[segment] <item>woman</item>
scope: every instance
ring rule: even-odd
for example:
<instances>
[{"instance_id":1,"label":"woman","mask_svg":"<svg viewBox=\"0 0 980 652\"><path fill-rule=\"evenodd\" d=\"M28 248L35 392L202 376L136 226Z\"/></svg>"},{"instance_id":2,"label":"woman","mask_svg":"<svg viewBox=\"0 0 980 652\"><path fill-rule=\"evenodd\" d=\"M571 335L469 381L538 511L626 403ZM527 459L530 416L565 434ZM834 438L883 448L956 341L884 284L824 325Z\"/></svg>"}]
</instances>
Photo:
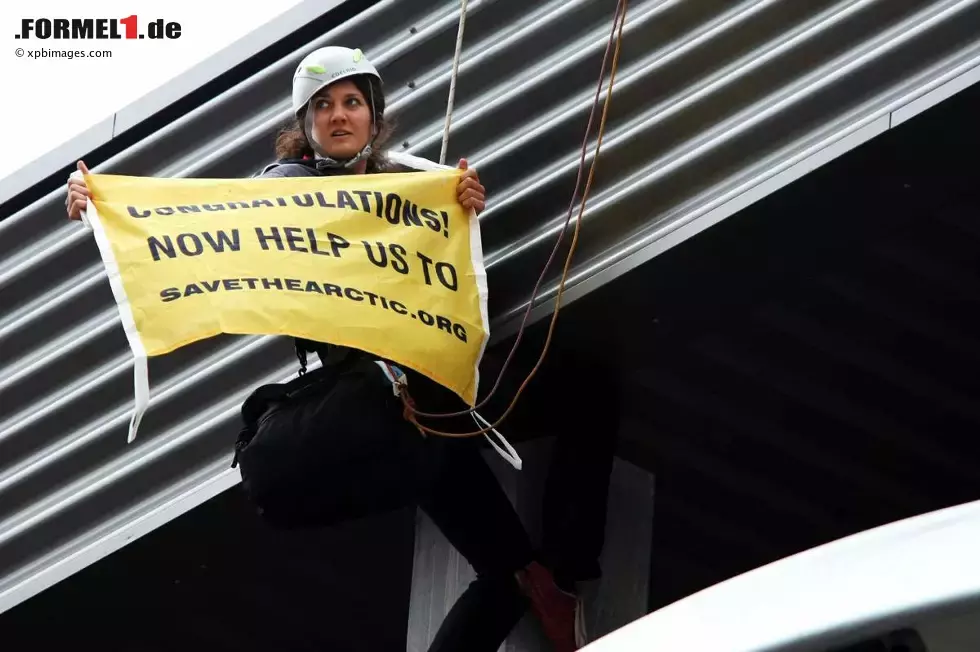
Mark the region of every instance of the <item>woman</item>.
<instances>
[{"instance_id":1,"label":"woman","mask_svg":"<svg viewBox=\"0 0 980 652\"><path fill-rule=\"evenodd\" d=\"M431 484L418 503L475 570L478 576L448 614L430 649L436 651L495 652L530 604L558 652L577 649L575 626L577 599L558 587L549 571L535 559L530 542L513 508L478 451L478 440L432 438L433 445L443 450ZM438 168L426 160L398 153L386 154L382 148L388 134L381 77L361 51L338 47L324 47L306 56L294 73L292 95L294 123L279 134L276 144L277 162L264 169L260 177L294 177L412 171ZM408 371L413 397L428 411L457 411L449 392L423 376ZM485 190L476 171L463 158L458 166L465 170L456 189L460 206L480 213L485 208ZM91 194L82 180L70 179L66 203L69 219L78 220ZM319 342L298 342L302 354L315 351L327 367L337 356L351 353ZM89 172L81 160L77 168L84 174ZM448 420L438 424L448 428Z\"/></svg>"}]
</instances>

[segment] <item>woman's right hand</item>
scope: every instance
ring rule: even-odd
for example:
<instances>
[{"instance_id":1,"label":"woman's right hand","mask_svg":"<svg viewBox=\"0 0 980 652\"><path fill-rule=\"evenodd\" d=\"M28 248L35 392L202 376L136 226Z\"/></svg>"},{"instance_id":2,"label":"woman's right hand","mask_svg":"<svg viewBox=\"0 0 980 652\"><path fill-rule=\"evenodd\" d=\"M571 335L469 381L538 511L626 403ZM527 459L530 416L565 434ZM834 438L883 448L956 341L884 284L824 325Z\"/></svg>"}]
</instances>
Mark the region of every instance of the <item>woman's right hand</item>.
<instances>
[{"instance_id":1,"label":"woman's right hand","mask_svg":"<svg viewBox=\"0 0 980 652\"><path fill-rule=\"evenodd\" d=\"M66 199L66 206L69 220L80 220L82 211L86 209L87 200L92 197L91 193L83 179L70 178L68 182L68 191ZM84 175L89 174L89 170L83 161L79 160L77 163L77 169Z\"/></svg>"}]
</instances>

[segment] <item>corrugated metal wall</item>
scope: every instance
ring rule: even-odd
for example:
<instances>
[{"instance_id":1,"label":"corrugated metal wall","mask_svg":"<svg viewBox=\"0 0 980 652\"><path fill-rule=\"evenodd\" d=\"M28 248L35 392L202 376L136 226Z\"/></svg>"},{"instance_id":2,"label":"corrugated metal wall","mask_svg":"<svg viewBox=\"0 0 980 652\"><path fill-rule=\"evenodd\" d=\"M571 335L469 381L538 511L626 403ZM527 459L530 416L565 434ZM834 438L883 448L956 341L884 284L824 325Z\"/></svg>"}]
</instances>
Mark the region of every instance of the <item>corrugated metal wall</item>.
<instances>
[{"instance_id":1,"label":"corrugated metal wall","mask_svg":"<svg viewBox=\"0 0 980 652\"><path fill-rule=\"evenodd\" d=\"M651 608L657 608L770 562L886 523L979 499L980 437L980 387L975 372L980 360L980 190L972 160L980 145L980 83L820 169L572 305L561 317L560 336L588 350L597 350L624 375L622 454L656 472L656 493ZM825 587L809 586L809 591L842 589L838 578L829 578ZM601 317L614 312L631 316L616 323Z\"/></svg>"},{"instance_id":2,"label":"corrugated metal wall","mask_svg":"<svg viewBox=\"0 0 980 652\"><path fill-rule=\"evenodd\" d=\"M634 0L630 9L607 137L574 271L577 292L583 293L656 252L657 246L687 229L687 235L737 209L737 197L758 196L807 171L806 157L836 142L849 146L890 126L893 111L935 86L980 65L980 5L972 1L882 0L754 0L736 3L718 0ZM134 446L124 444L133 383L127 346L90 232L65 222L61 189L0 222L0 553L0 609L4 609L149 526L183 494L226 486L238 403L254 384L293 373L289 345L265 338L231 337L202 342L150 363L153 403ZM614 6L613 1L557 0L530 5L516 0L471 2L449 156L467 155L479 168L492 202L482 218L496 328L511 324L545 258L571 195L580 143ZM250 175L270 159L274 130L287 115L289 73L308 48L329 42L361 46L382 67L399 134L394 146L429 158L437 157L458 11L456 1L383 2L280 62L107 161L88 161L95 171L158 176L228 177ZM31 583L46 568L48 580Z\"/></svg>"}]
</instances>

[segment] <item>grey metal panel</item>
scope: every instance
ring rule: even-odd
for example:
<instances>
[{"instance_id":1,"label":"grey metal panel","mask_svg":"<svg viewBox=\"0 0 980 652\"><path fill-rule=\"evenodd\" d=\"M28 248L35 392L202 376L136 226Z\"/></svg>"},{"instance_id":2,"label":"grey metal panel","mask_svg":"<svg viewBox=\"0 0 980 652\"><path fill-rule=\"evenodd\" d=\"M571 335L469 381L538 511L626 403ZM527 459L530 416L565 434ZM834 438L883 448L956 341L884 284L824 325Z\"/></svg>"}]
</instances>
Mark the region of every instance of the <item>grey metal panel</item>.
<instances>
[{"instance_id":1,"label":"grey metal panel","mask_svg":"<svg viewBox=\"0 0 980 652\"><path fill-rule=\"evenodd\" d=\"M573 273L578 292L590 291L642 257L644 248L769 181L779 172L883 118L939 84L980 64L980 8L974 0L745 0L634 0L630 13L606 139ZM289 345L268 338L228 337L202 342L151 362L152 404L134 446L124 444L132 386L126 345L90 233L64 219L61 189L0 223L0 564L0 611L38 590L31 578L57 564L69 570L112 550L104 537L150 515L162 515L174 496L216 476L235 481L227 471L237 404L254 384L293 372ZM495 330L507 332L543 262L574 185L576 157L612 12L612 2L557 0L529 6L517 0L471 2L449 156L468 155L490 191L490 206L482 217ZM329 42L358 44L385 70L390 106L399 126L395 147L433 159L438 153L458 12L456 0L387 0L237 86L106 162L95 162L94 171L157 176L229 177L252 174L270 159L274 133L287 114L290 70L310 47Z\"/></svg>"},{"instance_id":2,"label":"grey metal panel","mask_svg":"<svg viewBox=\"0 0 980 652\"><path fill-rule=\"evenodd\" d=\"M654 475L619 458L614 460L610 478L603 548L600 560L602 578L579 586L583 602L583 620L588 641L594 641L645 615L648 610L648 587L654 511L655 483ZM416 514L415 547L407 632L407 652L423 652L428 649L449 611L476 576L473 569L420 509ZM519 473L493 451L485 452L485 457L536 546L541 544L541 508L554 440L550 438L517 444L516 448L524 463ZM526 614L497 652L525 652L550 649L540 625L532 615Z\"/></svg>"}]
</instances>

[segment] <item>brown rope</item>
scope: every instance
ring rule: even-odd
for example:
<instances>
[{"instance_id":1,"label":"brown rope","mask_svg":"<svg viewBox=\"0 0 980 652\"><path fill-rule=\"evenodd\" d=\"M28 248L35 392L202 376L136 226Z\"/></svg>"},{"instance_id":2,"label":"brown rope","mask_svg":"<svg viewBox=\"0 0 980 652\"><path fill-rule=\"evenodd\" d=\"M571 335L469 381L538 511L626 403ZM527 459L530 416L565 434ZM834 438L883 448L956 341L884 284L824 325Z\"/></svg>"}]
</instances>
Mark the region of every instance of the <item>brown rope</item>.
<instances>
[{"instance_id":1,"label":"brown rope","mask_svg":"<svg viewBox=\"0 0 980 652\"><path fill-rule=\"evenodd\" d=\"M518 335L490 393L476 406L467 410L451 413L425 413L416 409L406 386L401 384L399 394L403 403L405 415L421 432L445 437L460 438L479 436L490 432L506 419L514 408L520 396L538 371L548 352L561 306L561 301L572 259L577 246L582 219L592 185L604 135L621 48L623 27L629 0L619 0L613 22L613 27L603 60L598 86L582 148L576 185L565 223L557 241L532 293ZM583 171L589 136L605 73L606 59L614 41L615 46L611 67L609 85L599 124L595 154L589 168L589 172L574 230L571 244L566 258L546 339L537 362L518 389L505 412L496 422L481 430L465 433L450 433L432 429L419 423L418 417L448 418L470 414L486 403L497 389L503 375L511 361L526 327L528 318L543 279L566 233L573 212L575 200Z\"/></svg>"}]
</instances>

